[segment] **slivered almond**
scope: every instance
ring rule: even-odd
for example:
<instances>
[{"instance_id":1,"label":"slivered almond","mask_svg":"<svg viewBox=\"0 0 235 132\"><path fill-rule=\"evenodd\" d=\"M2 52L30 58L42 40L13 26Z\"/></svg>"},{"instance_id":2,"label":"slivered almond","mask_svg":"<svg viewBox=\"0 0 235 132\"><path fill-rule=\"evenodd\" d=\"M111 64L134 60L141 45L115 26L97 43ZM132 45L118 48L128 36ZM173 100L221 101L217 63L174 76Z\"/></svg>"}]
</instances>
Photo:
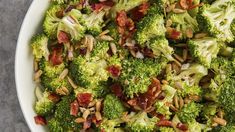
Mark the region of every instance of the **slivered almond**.
<instances>
[{"instance_id":1,"label":"slivered almond","mask_svg":"<svg viewBox=\"0 0 235 132\"><path fill-rule=\"evenodd\" d=\"M130 50L131 55L134 57L136 57L136 54L134 50Z\"/></svg>"},{"instance_id":2,"label":"slivered almond","mask_svg":"<svg viewBox=\"0 0 235 132\"><path fill-rule=\"evenodd\" d=\"M187 10L178 9L176 8L172 10L173 12L178 14L183 13L187 12L185 11Z\"/></svg>"},{"instance_id":3,"label":"slivered almond","mask_svg":"<svg viewBox=\"0 0 235 132\"><path fill-rule=\"evenodd\" d=\"M88 105L88 107L92 107L95 106L96 102L96 100L91 101Z\"/></svg>"},{"instance_id":4,"label":"slivered almond","mask_svg":"<svg viewBox=\"0 0 235 132\"><path fill-rule=\"evenodd\" d=\"M34 81L38 80L42 74L44 72L42 70L38 70L35 74L34 77Z\"/></svg>"},{"instance_id":5,"label":"slivered almond","mask_svg":"<svg viewBox=\"0 0 235 132\"><path fill-rule=\"evenodd\" d=\"M72 87L75 89L78 87L68 75L67 78Z\"/></svg>"},{"instance_id":6,"label":"slivered almond","mask_svg":"<svg viewBox=\"0 0 235 132\"><path fill-rule=\"evenodd\" d=\"M115 55L117 52L117 48L115 43L110 43L110 46L113 54Z\"/></svg>"},{"instance_id":7,"label":"slivered almond","mask_svg":"<svg viewBox=\"0 0 235 132\"><path fill-rule=\"evenodd\" d=\"M39 68L38 63L35 59L34 62L34 70L35 72L38 71Z\"/></svg>"},{"instance_id":8,"label":"slivered almond","mask_svg":"<svg viewBox=\"0 0 235 132\"><path fill-rule=\"evenodd\" d=\"M162 84L168 84L170 83L166 80L162 80Z\"/></svg>"},{"instance_id":9,"label":"slivered almond","mask_svg":"<svg viewBox=\"0 0 235 132\"><path fill-rule=\"evenodd\" d=\"M100 112L95 112L95 116L98 121L102 120L102 117Z\"/></svg>"},{"instance_id":10,"label":"slivered almond","mask_svg":"<svg viewBox=\"0 0 235 132\"><path fill-rule=\"evenodd\" d=\"M221 110L219 110L217 114L220 118L223 118L224 116L224 112Z\"/></svg>"},{"instance_id":11,"label":"slivered almond","mask_svg":"<svg viewBox=\"0 0 235 132\"><path fill-rule=\"evenodd\" d=\"M86 110L86 108L80 107L79 108L82 113L84 113Z\"/></svg>"},{"instance_id":12,"label":"slivered almond","mask_svg":"<svg viewBox=\"0 0 235 132\"><path fill-rule=\"evenodd\" d=\"M69 70L67 68L63 70L59 77L59 79L63 80L68 74Z\"/></svg>"},{"instance_id":13,"label":"slivered almond","mask_svg":"<svg viewBox=\"0 0 235 132\"><path fill-rule=\"evenodd\" d=\"M195 101L200 101L201 97L200 99L200 96L196 95L191 95L190 94L189 99Z\"/></svg>"},{"instance_id":14,"label":"slivered almond","mask_svg":"<svg viewBox=\"0 0 235 132\"><path fill-rule=\"evenodd\" d=\"M175 82L174 86L175 86L176 89L182 89L183 87L181 83L182 82Z\"/></svg>"},{"instance_id":15,"label":"slivered almond","mask_svg":"<svg viewBox=\"0 0 235 132\"><path fill-rule=\"evenodd\" d=\"M184 103L187 104L191 102L192 101L187 98L184 98Z\"/></svg>"},{"instance_id":16,"label":"slivered almond","mask_svg":"<svg viewBox=\"0 0 235 132\"><path fill-rule=\"evenodd\" d=\"M103 35L98 37L102 40L109 41L113 41L114 40L111 36L105 35Z\"/></svg>"},{"instance_id":17,"label":"slivered almond","mask_svg":"<svg viewBox=\"0 0 235 132\"><path fill-rule=\"evenodd\" d=\"M100 36L105 35L111 31L108 30L106 30L102 32L98 35Z\"/></svg>"},{"instance_id":18,"label":"slivered almond","mask_svg":"<svg viewBox=\"0 0 235 132\"><path fill-rule=\"evenodd\" d=\"M179 103L180 109L182 109L184 105L184 101L182 97L179 98Z\"/></svg>"},{"instance_id":19,"label":"slivered almond","mask_svg":"<svg viewBox=\"0 0 235 132\"><path fill-rule=\"evenodd\" d=\"M172 20L170 19L169 18L166 22L166 27L170 27L172 24Z\"/></svg>"},{"instance_id":20,"label":"slivered almond","mask_svg":"<svg viewBox=\"0 0 235 132\"><path fill-rule=\"evenodd\" d=\"M69 94L69 90L65 87L60 87L62 88L57 88L56 91L57 94L62 95L68 95Z\"/></svg>"},{"instance_id":21,"label":"slivered almond","mask_svg":"<svg viewBox=\"0 0 235 132\"><path fill-rule=\"evenodd\" d=\"M179 110L174 106L172 104L168 107L171 107L169 108L175 112Z\"/></svg>"},{"instance_id":22,"label":"slivered almond","mask_svg":"<svg viewBox=\"0 0 235 132\"><path fill-rule=\"evenodd\" d=\"M99 100L97 100L96 105L96 111L99 112L100 112L101 108L101 101Z\"/></svg>"},{"instance_id":23,"label":"slivered almond","mask_svg":"<svg viewBox=\"0 0 235 132\"><path fill-rule=\"evenodd\" d=\"M88 110L85 110L82 116L84 119L88 119L87 118L90 114L90 110L86 109Z\"/></svg>"},{"instance_id":24,"label":"slivered almond","mask_svg":"<svg viewBox=\"0 0 235 132\"><path fill-rule=\"evenodd\" d=\"M197 33L199 34L195 34L194 38L198 39L201 38L208 36L207 35L207 33Z\"/></svg>"},{"instance_id":25,"label":"slivered almond","mask_svg":"<svg viewBox=\"0 0 235 132\"><path fill-rule=\"evenodd\" d=\"M86 122L85 121L85 119L80 117L78 118L77 119L76 117L75 122L79 124L80 123Z\"/></svg>"},{"instance_id":26,"label":"slivered almond","mask_svg":"<svg viewBox=\"0 0 235 132\"><path fill-rule=\"evenodd\" d=\"M185 62L187 59L188 54L188 50L187 49L183 49L183 57L182 57Z\"/></svg>"},{"instance_id":27,"label":"slivered almond","mask_svg":"<svg viewBox=\"0 0 235 132\"><path fill-rule=\"evenodd\" d=\"M184 59L180 56L176 54L173 54L173 55L176 59L182 63L183 61L184 63Z\"/></svg>"},{"instance_id":28,"label":"slivered almond","mask_svg":"<svg viewBox=\"0 0 235 132\"><path fill-rule=\"evenodd\" d=\"M186 35L188 38L192 38L193 36L193 30L191 28L187 28L186 31Z\"/></svg>"},{"instance_id":29,"label":"slivered almond","mask_svg":"<svg viewBox=\"0 0 235 132\"><path fill-rule=\"evenodd\" d=\"M181 72L180 71L179 65L176 63L172 63L172 69L177 73Z\"/></svg>"},{"instance_id":30,"label":"slivered almond","mask_svg":"<svg viewBox=\"0 0 235 132\"><path fill-rule=\"evenodd\" d=\"M177 95L175 95L173 99L174 103L174 105L178 110L179 106L179 99Z\"/></svg>"},{"instance_id":31,"label":"slivered almond","mask_svg":"<svg viewBox=\"0 0 235 132\"><path fill-rule=\"evenodd\" d=\"M227 123L227 121L221 118L215 117L213 119L214 122L219 124L223 126L225 126Z\"/></svg>"}]
</instances>

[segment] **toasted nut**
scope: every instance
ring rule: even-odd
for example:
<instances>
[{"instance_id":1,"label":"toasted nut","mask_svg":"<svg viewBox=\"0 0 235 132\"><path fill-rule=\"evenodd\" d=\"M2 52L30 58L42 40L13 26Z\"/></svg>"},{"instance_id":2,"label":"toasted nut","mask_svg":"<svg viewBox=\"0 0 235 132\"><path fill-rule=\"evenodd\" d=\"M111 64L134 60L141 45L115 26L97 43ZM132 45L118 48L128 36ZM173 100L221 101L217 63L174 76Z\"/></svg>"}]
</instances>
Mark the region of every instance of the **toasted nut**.
<instances>
[{"instance_id":1,"label":"toasted nut","mask_svg":"<svg viewBox=\"0 0 235 132\"><path fill-rule=\"evenodd\" d=\"M35 72L38 71L39 67L38 68L38 63L35 59L34 61L34 70Z\"/></svg>"},{"instance_id":2,"label":"toasted nut","mask_svg":"<svg viewBox=\"0 0 235 132\"><path fill-rule=\"evenodd\" d=\"M78 118L77 119L76 117L75 122L79 124L80 123L86 122L85 121L85 119L80 117Z\"/></svg>"},{"instance_id":3,"label":"toasted nut","mask_svg":"<svg viewBox=\"0 0 235 132\"><path fill-rule=\"evenodd\" d=\"M179 100L177 95L175 95L173 99L175 107L178 109L179 107Z\"/></svg>"},{"instance_id":4,"label":"toasted nut","mask_svg":"<svg viewBox=\"0 0 235 132\"><path fill-rule=\"evenodd\" d=\"M117 52L117 48L115 44L114 43L110 43L110 46L113 54L116 54Z\"/></svg>"},{"instance_id":5,"label":"toasted nut","mask_svg":"<svg viewBox=\"0 0 235 132\"><path fill-rule=\"evenodd\" d=\"M178 60L174 60L174 64L180 69L180 68L182 65Z\"/></svg>"},{"instance_id":6,"label":"toasted nut","mask_svg":"<svg viewBox=\"0 0 235 132\"><path fill-rule=\"evenodd\" d=\"M187 59L188 54L188 50L187 49L183 49L183 60L186 61Z\"/></svg>"},{"instance_id":7,"label":"toasted nut","mask_svg":"<svg viewBox=\"0 0 235 132\"><path fill-rule=\"evenodd\" d=\"M201 97L200 99L200 96L196 95L191 95L190 94L189 99L195 101L200 101Z\"/></svg>"},{"instance_id":8,"label":"toasted nut","mask_svg":"<svg viewBox=\"0 0 235 132\"><path fill-rule=\"evenodd\" d=\"M170 107L170 109L174 111L175 112L179 110L174 106L171 104Z\"/></svg>"},{"instance_id":9,"label":"toasted nut","mask_svg":"<svg viewBox=\"0 0 235 132\"><path fill-rule=\"evenodd\" d=\"M101 108L101 101L99 100L97 100L96 105L96 111L99 112L100 112Z\"/></svg>"},{"instance_id":10,"label":"toasted nut","mask_svg":"<svg viewBox=\"0 0 235 132\"><path fill-rule=\"evenodd\" d=\"M184 59L180 56L176 54L173 54L173 55L176 59L182 63L183 61L184 63Z\"/></svg>"},{"instance_id":11,"label":"toasted nut","mask_svg":"<svg viewBox=\"0 0 235 132\"><path fill-rule=\"evenodd\" d=\"M186 35L188 38L192 38L193 36L193 30L191 28L187 28L186 31Z\"/></svg>"},{"instance_id":12,"label":"toasted nut","mask_svg":"<svg viewBox=\"0 0 235 132\"><path fill-rule=\"evenodd\" d=\"M182 97L180 97L179 100L180 109L182 109L184 105L184 101Z\"/></svg>"},{"instance_id":13,"label":"toasted nut","mask_svg":"<svg viewBox=\"0 0 235 132\"><path fill-rule=\"evenodd\" d=\"M106 30L102 32L98 35L100 36L105 35L111 31L108 30Z\"/></svg>"},{"instance_id":14,"label":"toasted nut","mask_svg":"<svg viewBox=\"0 0 235 132\"><path fill-rule=\"evenodd\" d=\"M35 74L34 77L34 81L38 80L42 74L43 73L42 70L38 70Z\"/></svg>"},{"instance_id":15,"label":"toasted nut","mask_svg":"<svg viewBox=\"0 0 235 132\"><path fill-rule=\"evenodd\" d=\"M96 119L99 121L102 120L102 117L100 112L95 112Z\"/></svg>"},{"instance_id":16,"label":"toasted nut","mask_svg":"<svg viewBox=\"0 0 235 132\"><path fill-rule=\"evenodd\" d=\"M187 104L191 102L192 101L187 98L185 98L184 101L185 104Z\"/></svg>"},{"instance_id":17,"label":"toasted nut","mask_svg":"<svg viewBox=\"0 0 235 132\"><path fill-rule=\"evenodd\" d=\"M207 36L207 33L199 33L195 35L196 40L197 39L202 38Z\"/></svg>"},{"instance_id":18,"label":"toasted nut","mask_svg":"<svg viewBox=\"0 0 235 132\"><path fill-rule=\"evenodd\" d=\"M162 80L162 84L168 84L170 83L166 80Z\"/></svg>"},{"instance_id":19,"label":"toasted nut","mask_svg":"<svg viewBox=\"0 0 235 132\"><path fill-rule=\"evenodd\" d=\"M82 113L84 113L86 110L86 108L80 107L79 108Z\"/></svg>"},{"instance_id":20,"label":"toasted nut","mask_svg":"<svg viewBox=\"0 0 235 132\"><path fill-rule=\"evenodd\" d=\"M88 107L92 107L95 106L96 102L96 100L91 101L88 105Z\"/></svg>"},{"instance_id":21,"label":"toasted nut","mask_svg":"<svg viewBox=\"0 0 235 132\"><path fill-rule=\"evenodd\" d=\"M177 73L181 72L180 71L180 68L178 64L177 66L177 63L172 63L172 69Z\"/></svg>"},{"instance_id":22,"label":"toasted nut","mask_svg":"<svg viewBox=\"0 0 235 132\"><path fill-rule=\"evenodd\" d=\"M220 118L223 118L224 116L224 112L221 110L219 110L217 114Z\"/></svg>"},{"instance_id":23,"label":"toasted nut","mask_svg":"<svg viewBox=\"0 0 235 132\"><path fill-rule=\"evenodd\" d=\"M69 90L65 87L60 87L62 88L57 88L56 91L57 94L62 95L68 95L69 94Z\"/></svg>"},{"instance_id":24,"label":"toasted nut","mask_svg":"<svg viewBox=\"0 0 235 132\"><path fill-rule=\"evenodd\" d=\"M223 126L225 126L227 123L227 121L221 118L215 117L213 119L214 122L219 124Z\"/></svg>"},{"instance_id":25,"label":"toasted nut","mask_svg":"<svg viewBox=\"0 0 235 132\"><path fill-rule=\"evenodd\" d=\"M170 27L172 24L172 20L170 19L169 18L166 22L166 27Z\"/></svg>"},{"instance_id":26,"label":"toasted nut","mask_svg":"<svg viewBox=\"0 0 235 132\"><path fill-rule=\"evenodd\" d=\"M102 40L109 41L113 41L114 40L111 36L105 35L103 35L98 37Z\"/></svg>"},{"instance_id":27,"label":"toasted nut","mask_svg":"<svg viewBox=\"0 0 235 132\"><path fill-rule=\"evenodd\" d=\"M64 69L62 73L60 74L59 79L63 80L68 74L69 70L68 69Z\"/></svg>"},{"instance_id":28,"label":"toasted nut","mask_svg":"<svg viewBox=\"0 0 235 132\"><path fill-rule=\"evenodd\" d=\"M177 9L176 8L172 10L173 12L178 14L183 13L187 12L185 11L187 10Z\"/></svg>"},{"instance_id":29,"label":"toasted nut","mask_svg":"<svg viewBox=\"0 0 235 132\"><path fill-rule=\"evenodd\" d=\"M175 82L175 88L178 89L182 89L183 87L181 83L179 82Z\"/></svg>"},{"instance_id":30,"label":"toasted nut","mask_svg":"<svg viewBox=\"0 0 235 132\"><path fill-rule=\"evenodd\" d=\"M134 50L130 50L131 55L134 57L136 57L136 54Z\"/></svg>"},{"instance_id":31,"label":"toasted nut","mask_svg":"<svg viewBox=\"0 0 235 132\"><path fill-rule=\"evenodd\" d=\"M92 107L89 109L91 114L94 114L95 112L95 107Z\"/></svg>"},{"instance_id":32,"label":"toasted nut","mask_svg":"<svg viewBox=\"0 0 235 132\"><path fill-rule=\"evenodd\" d=\"M67 78L72 87L75 89L78 87L73 81L70 77L67 76Z\"/></svg>"},{"instance_id":33,"label":"toasted nut","mask_svg":"<svg viewBox=\"0 0 235 132\"><path fill-rule=\"evenodd\" d=\"M218 123L214 123L216 122L212 123L213 128L214 127L218 126Z\"/></svg>"},{"instance_id":34,"label":"toasted nut","mask_svg":"<svg viewBox=\"0 0 235 132\"><path fill-rule=\"evenodd\" d=\"M87 118L90 114L90 110L85 110L82 116L84 119L88 119Z\"/></svg>"}]
</instances>

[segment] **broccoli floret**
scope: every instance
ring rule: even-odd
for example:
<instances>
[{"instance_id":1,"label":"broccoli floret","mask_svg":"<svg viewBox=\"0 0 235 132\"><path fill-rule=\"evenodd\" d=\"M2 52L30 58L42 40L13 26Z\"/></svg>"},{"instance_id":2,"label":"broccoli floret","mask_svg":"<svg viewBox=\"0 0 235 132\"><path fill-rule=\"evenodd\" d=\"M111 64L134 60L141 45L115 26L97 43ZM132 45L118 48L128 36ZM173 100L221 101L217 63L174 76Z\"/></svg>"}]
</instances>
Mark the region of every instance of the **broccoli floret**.
<instances>
[{"instance_id":1,"label":"broccoli floret","mask_svg":"<svg viewBox=\"0 0 235 132\"><path fill-rule=\"evenodd\" d=\"M117 13L124 10L126 12L127 12L136 7L142 4L143 3L149 1L147 0L114 0L115 4L111 9L111 15L114 19L116 17L116 13Z\"/></svg>"},{"instance_id":2,"label":"broccoli floret","mask_svg":"<svg viewBox=\"0 0 235 132\"><path fill-rule=\"evenodd\" d=\"M175 130L173 128L169 127L160 127L159 130L161 132L175 132Z\"/></svg>"},{"instance_id":3,"label":"broccoli floret","mask_svg":"<svg viewBox=\"0 0 235 132\"><path fill-rule=\"evenodd\" d=\"M166 28L165 30L164 21L163 15L156 14L154 15L148 15L144 17L141 21L137 23L137 30L135 34L135 38L137 41L141 46L145 46L145 42L146 42L152 39L153 38L160 36L165 36Z\"/></svg>"},{"instance_id":4,"label":"broccoli floret","mask_svg":"<svg viewBox=\"0 0 235 132\"><path fill-rule=\"evenodd\" d=\"M80 0L53 0L51 1L57 4L64 4L73 3L80 2Z\"/></svg>"},{"instance_id":5,"label":"broccoli floret","mask_svg":"<svg viewBox=\"0 0 235 132\"><path fill-rule=\"evenodd\" d=\"M107 30L109 30L109 33L108 34L116 41L118 41L120 37L120 35L118 31L118 28L115 22L113 22L109 23L106 27Z\"/></svg>"},{"instance_id":6,"label":"broccoli floret","mask_svg":"<svg viewBox=\"0 0 235 132\"><path fill-rule=\"evenodd\" d=\"M191 102L189 103L184 105L184 106L177 114L180 120L181 121L185 123L189 123L195 120L196 117L198 117L202 107L203 106L197 103Z\"/></svg>"},{"instance_id":7,"label":"broccoli floret","mask_svg":"<svg viewBox=\"0 0 235 132\"><path fill-rule=\"evenodd\" d=\"M217 42L215 38L207 37L199 39L193 39L188 41L188 44L190 48L190 53L191 51L192 56L199 60L199 62L208 67L210 67L210 64L213 58L216 58L220 48L219 49L220 45L219 42Z\"/></svg>"},{"instance_id":8,"label":"broccoli floret","mask_svg":"<svg viewBox=\"0 0 235 132\"><path fill-rule=\"evenodd\" d=\"M216 132L235 132L235 126L232 124L228 124L225 126L220 126L216 127L211 131Z\"/></svg>"},{"instance_id":9,"label":"broccoli floret","mask_svg":"<svg viewBox=\"0 0 235 132\"><path fill-rule=\"evenodd\" d=\"M233 41L234 37L234 36L231 31L230 28L232 22L235 17L235 9L234 2L229 0L217 0L210 5L208 4L203 5L199 10L199 13L197 17L198 23L200 23L200 26L201 30L205 30L211 34L211 35L216 37L223 41L229 42Z\"/></svg>"},{"instance_id":10,"label":"broccoli floret","mask_svg":"<svg viewBox=\"0 0 235 132\"><path fill-rule=\"evenodd\" d=\"M162 100L160 100L155 103L156 111L161 114L165 116L167 118L171 118L169 117L172 113L170 112L169 105L168 107L167 103L171 103L173 100L173 98L176 92L176 89L175 89L168 85L164 85L163 84L162 89L165 94L165 98Z\"/></svg>"},{"instance_id":11,"label":"broccoli floret","mask_svg":"<svg viewBox=\"0 0 235 132\"><path fill-rule=\"evenodd\" d=\"M36 113L39 115L45 116L52 113L55 105L56 104L47 97L51 94L47 91L44 92L40 94L42 94L41 96L37 96L38 100L36 101L35 108ZM38 92L37 94L39 94Z\"/></svg>"},{"instance_id":12,"label":"broccoli floret","mask_svg":"<svg viewBox=\"0 0 235 132\"><path fill-rule=\"evenodd\" d=\"M175 14L170 14L169 18L172 22L172 26L171 27L175 29L179 32L180 32L180 35L178 39L180 39L180 40L188 38L187 34L187 30L191 30L194 33L198 31L199 29L198 25L197 20L192 17L186 12L185 13Z\"/></svg>"},{"instance_id":13,"label":"broccoli floret","mask_svg":"<svg viewBox=\"0 0 235 132\"><path fill-rule=\"evenodd\" d=\"M31 41L31 45L33 52L33 53L35 60L39 60L38 61L42 58L44 57L47 61L49 57L49 53L50 54L47 45L48 47L48 37L46 35L42 34L38 35L37 35L33 37Z\"/></svg>"},{"instance_id":14,"label":"broccoli floret","mask_svg":"<svg viewBox=\"0 0 235 132\"><path fill-rule=\"evenodd\" d=\"M230 29L234 36L235 34L235 18L231 24Z\"/></svg>"},{"instance_id":15,"label":"broccoli floret","mask_svg":"<svg viewBox=\"0 0 235 132\"><path fill-rule=\"evenodd\" d=\"M188 10L188 12L192 17L196 17L199 11L199 7L196 7L190 10ZM199 5L201 1L202 0L193 0L193 5Z\"/></svg>"},{"instance_id":16,"label":"broccoli floret","mask_svg":"<svg viewBox=\"0 0 235 132\"><path fill-rule=\"evenodd\" d=\"M208 74L208 72L207 68L206 68L203 66L199 64L195 63L191 64L188 68L182 69L182 70L179 75L177 75L172 79L176 81L180 81L180 80L185 82L186 84L190 86L197 85L199 84L199 82L202 78L204 76Z\"/></svg>"},{"instance_id":17,"label":"broccoli floret","mask_svg":"<svg viewBox=\"0 0 235 132\"><path fill-rule=\"evenodd\" d=\"M194 85L190 86L186 84L187 83L180 81L182 82L176 82L181 84L178 85L181 85L181 90L180 88L177 92L178 95L182 96L180 97L185 97L191 95L199 95L199 97L202 93L202 88L200 86L196 85Z\"/></svg>"},{"instance_id":18,"label":"broccoli floret","mask_svg":"<svg viewBox=\"0 0 235 132\"><path fill-rule=\"evenodd\" d=\"M127 121L126 128L128 131L135 132L151 132L155 130L156 130L156 124L158 120L158 118L154 117L150 118L150 116L149 118L146 112L142 112L136 113L133 112L131 113L127 116Z\"/></svg>"},{"instance_id":19,"label":"broccoli floret","mask_svg":"<svg viewBox=\"0 0 235 132\"><path fill-rule=\"evenodd\" d=\"M231 113L235 113L235 95L234 97L235 93L235 83L234 78L229 78L231 79L227 79L223 85L222 83L221 90L219 97L219 102L226 112Z\"/></svg>"},{"instance_id":20,"label":"broccoli floret","mask_svg":"<svg viewBox=\"0 0 235 132\"><path fill-rule=\"evenodd\" d=\"M123 121L119 118L111 120L105 119L104 118L100 126L101 131L104 130L102 131L109 132L124 132L124 130L120 127L121 123L125 122Z\"/></svg>"},{"instance_id":21,"label":"broccoli floret","mask_svg":"<svg viewBox=\"0 0 235 132\"><path fill-rule=\"evenodd\" d=\"M50 39L51 38L56 38L57 34L58 26L62 18L57 14L64 11L64 7L59 5L54 5L50 6L50 7L46 13L45 18L43 25L44 31Z\"/></svg>"},{"instance_id":22,"label":"broccoli floret","mask_svg":"<svg viewBox=\"0 0 235 132\"><path fill-rule=\"evenodd\" d=\"M62 123L54 118L53 118L49 120L48 123L48 127L50 131L51 132L63 132L64 130L64 129L61 124Z\"/></svg>"},{"instance_id":23,"label":"broccoli floret","mask_svg":"<svg viewBox=\"0 0 235 132\"><path fill-rule=\"evenodd\" d=\"M143 60L134 58L130 58L126 60L123 60L122 63L122 71L119 79L124 88L124 91L127 96L131 98L135 95L139 93L144 93L147 91L148 87L151 83L151 77L154 77L158 75L161 71L164 66L165 68L166 62L164 59L145 59Z\"/></svg>"},{"instance_id":24,"label":"broccoli floret","mask_svg":"<svg viewBox=\"0 0 235 132\"><path fill-rule=\"evenodd\" d=\"M50 128L56 129L60 129L63 128L63 131L80 131L82 126L80 126L82 125L75 122L76 117L75 117L71 115L70 114L70 104L77 98L74 96L64 96L60 102L56 104L55 114L54 117L56 122L52 123L55 125L54 123L58 124L58 127L54 126ZM57 128L54 128L55 127Z\"/></svg>"},{"instance_id":25,"label":"broccoli floret","mask_svg":"<svg viewBox=\"0 0 235 132\"><path fill-rule=\"evenodd\" d=\"M216 103L205 103L207 104L203 104L202 111L200 115L207 120L216 115L219 105Z\"/></svg>"},{"instance_id":26,"label":"broccoli floret","mask_svg":"<svg viewBox=\"0 0 235 132\"><path fill-rule=\"evenodd\" d=\"M149 45L150 49L152 50L154 55L157 57L158 57L162 56L166 58L170 61L172 61L175 59L172 56L173 52L173 48L169 46L168 40L164 37L160 37L152 39Z\"/></svg>"},{"instance_id":27,"label":"broccoli floret","mask_svg":"<svg viewBox=\"0 0 235 132\"><path fill-rule=\"evenodd\" d=\"M203 128L203 125L194 120L195 121L189 122L188 121L188 126L189 132L202 132Z\"/></svg>"},{"instance_id":28,"label":"broccoli floret","mask_svg":"<svg viewBox=\"0 0 235 132\"><path fill-rule=\"evenodd\" d=\"M83 15L85 21L84 26L85 24L87 31L88 29L88 33L91 33L93 35L97 35L102 32L102 29L103 25L102 25L104 21L103 20L104 14L105 16L105 11L101 11L99 12L92 12L91 14L87 15Z\"/></svg>"},{"instance_id":29,"label":"broccoli floret","mask_svg":"<svg viewBox=\"0 0 235 132\"><path fill-rule=\"evenodd\" d=\"M227 58L232 57L232 53L233 55L234 48L230 47L226 45L222 45L220 48L219 55L220 55L224 57L229 57Z\"/></svg>"},{"instance_id":30,"label":"broccoli floret","mask_svg":"<svg viewBox=\"0 0 235 132\"><path fill-rule=\"evenodd\" d=\"M74 41L78 41L83 37L84 37L86 29L85 25L84 27L83 25L84 23L84 19L82 14L79 10L73 9L65 16L64 16L59 24L58 28L58 32L57 36L61 30L62 31L63 31L69 34L70 34L71 39Z\"/></svg>"},{"instance_id":31,"label":"broccoli floret","mask_svg":"<svg viewBox=\"0 0 235 132\"><path fill-rule=\"evenodd\" d=\"M105 98L104 102L104 106L103 111L104 117L108 118L106 119L111 119L120 118L122 115L124 111L125 113L125 108L122 103L116 96L112 95L107 95Z\"/></svg>"}]
</instances>

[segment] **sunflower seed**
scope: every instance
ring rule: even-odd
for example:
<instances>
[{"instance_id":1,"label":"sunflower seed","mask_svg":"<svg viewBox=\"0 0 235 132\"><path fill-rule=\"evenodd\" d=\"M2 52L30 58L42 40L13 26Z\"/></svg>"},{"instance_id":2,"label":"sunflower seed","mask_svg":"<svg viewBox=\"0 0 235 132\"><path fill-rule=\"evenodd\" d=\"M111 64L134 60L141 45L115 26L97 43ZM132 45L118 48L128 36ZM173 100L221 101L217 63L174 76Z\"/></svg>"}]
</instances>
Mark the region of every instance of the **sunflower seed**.
<instances>
[{"instance_id":1,"label":"sunflower seed","mask_svg":"<svg viewBox=\"0 0 235 132\"><path fill-rule=\"evenodd\" d=\"M38 63L35 59L34 62L34 70L35 72L38 71L39 68Z\"/></svg>"},{"instance_id":2,"label":"sunflower seed","mask_svg":"<svg viewBox=\"0 0 235 132\"><path fill-rule=\"evenodd\" d=\"M102 40L109 41L113 41L114 40L111 36L105 35L103 35L98 37Z\"/></svg>"},{"instance_id":3,"label":"sunflower seed","mask_svg":"<svg viewBox=\"0 0 235 132\"><path fill-rule=\"evenodd\" d=\"M176 59L182 63L183 61L184 63L184 59L180 56L176 54L173 54L173 55Z\"/></svg>"},{"instance_id":4,"label":"sunflower seed","mask_svg":"<svg viewBox=\"0 0 235 132\"><path fill-rule=\"evenodd\" d=\"M85 121L85 119L80 117L78 118L77 119L76 117L75 122L79 124L80 123L86 122Z\"/></svg>"},{"instance_id":5,"label":"sunflower seed","mask_svg":"<svg viewBox=\"0 0 235 132\"><path fill-rule=\"evenodd\" d=\"M219 124L223 126L225 126L227 123L227 121L221 118L215 117L213 119L214 122Z\"/></svg>"},{"instance_id":6,"label":"sunflower seed","mask_svg":"<svg viewBox=\"0 0 235 132\"><path fill-rule=\"evenodd\" d=\"M100 36L105 35L111 31L108 30L106 30L102 32L98 35Z\"/></svg>"},{"instance_id":7,"label":"sunflower seed","mask_svg":"<svg viewBox=\"0 0 235 132\"><path fill-rule=\"evenodd\" d=\"M95 112L95 116L98 121L102 120L102 117L100 112Z\"/></svg>"},{"instance_id":8,"label":"sunflower seed","mask_svg":"<svg viewBox=\"0 0 235 132\"><path fill-rule=\"evenodd\" d=\"M182 97L179 98L179 103L180 109L182 109L184 105L184 101Z\"/></svg>"},{"instance_id":9,"label":"sunflower seed","mask_svg":"<svg viewBox=\"0 0 235 132\"><path fill-rule=\"evenodd\" d=\"M100 112L101 108L101 101L99 100L97 100L96 105L96 111L99 112Z\"/></svg>"},{"instance_id":10,"label":"sunflower seed","mask_svg":"<svg viewBox=\"0 0 235 132\"><path fill-rule=\"evenodd\" d=\"M38 80L42 74L43 73L42 70L38 70L35 74L34 77L34 81Z\"/></svg>"},{"instance_id":11,"label":"sunflower seed","mask_svg":"<svg viewBox=\"0 0 235 132\"><path fill-rule=\"evenodd\" d=\"M199 33L194 35L196 36L195 37L193 37L197 39L202 38L207 36L207 33Z\"/></svg>"},{"instance_id":12,"label":"sunflower seed","mask_svg":"<svg viewBox=\"0 0 235 132\"><path fill-rule=\"evenodd\" d=\"M61 74L60 73L59 79L63 80L68 74L69 71L66 67L66 70L65 68Z\"/></svg>"},{"instance_id":13,"label":"sunflower seed","mask_svg":"<svg viewBox=\"0 0 235 132\"><path fill-rule=\"evenodd\" d=\"M175 95L173 99L175 107L178 109L179 107L179 100L177 95Z\"/></svg>"},{"instance_id":14,"label":"sunflower seed","mask_svg":"<svg viewBox=\"0 0 235 132\"><path fill-rule=\"evenodd\" d=\"M57 94L62 95L68 95L69 94L69 90L65 87L60 87L62 88L57 88L56 91Z\"/></svg>"},{"instance_id":15,"label":"sunflower seed","mask_svg":"<svg viewBox=\"0 0 235 132\"><path fill-rule=\"evenodd\" d=\"M82 116L84 119L88 119L87 118L90 114L90 110L85 110Z\"/></svg>"},{"instance_id":16,"label":"sunflower seed","mask_svg":"<svg viewBox=\"0 0 235 132\"><path fill-rule=\"evenodd\" d=\"M67 78L71 86L75 89L78 87L68 75Z\"/></svg>"},{"instance_id":17,"label":"sunflower seed","mask_svg":"<svg viewBox=\"0 0 235 132\"><path fill-rule=\"evenodd\" d=\"M183 60L186 61L187 59L188 54L188 50L187 49L183 49Z\"/></svg>"},{"instance_id":18,"label":"sunflower seed","mask_svg":"<svg viewBox=\"0 0 235 132\"><path fill-rule=\"evenodd\" d=\"M177 9L176 8L172 10L173 12L178 14L183 13L187 12L185 11L187 10Z\"/></svg>"},{"instance_id":19,"label":"sunflower seed","mask_svg":"<svg viewBox=\"0 0 235 132\"><path fill-rule=\"evenodd\" d=\"M117 52L117 48L115 44L114 43L110 43L110 46L113 54L115 55Z\"/></svg>"}]
</instances>

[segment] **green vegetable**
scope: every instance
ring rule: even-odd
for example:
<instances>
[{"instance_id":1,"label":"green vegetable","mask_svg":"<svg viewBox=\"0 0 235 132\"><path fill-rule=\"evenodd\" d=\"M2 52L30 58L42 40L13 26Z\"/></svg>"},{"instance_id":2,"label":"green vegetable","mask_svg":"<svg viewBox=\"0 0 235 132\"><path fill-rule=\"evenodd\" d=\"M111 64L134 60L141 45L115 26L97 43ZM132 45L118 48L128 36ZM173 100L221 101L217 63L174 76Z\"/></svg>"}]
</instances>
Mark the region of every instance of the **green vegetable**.
<instances>
[{"instance_id":1,"label":"green vegetable","mask_svg":"<svg viewBox=\"0 0 235 132\"><path fill-rule=\"evenodd\" d=\"M39 35L37 35L33 37L31 41L31 45L33 52L34 58L37 60L39 60L43 58L43 57L47 59L48 61L49 55L50 54L47 45L48 47L48 37L46 35L42 34Z\"/></svg>"}]
</instances>

